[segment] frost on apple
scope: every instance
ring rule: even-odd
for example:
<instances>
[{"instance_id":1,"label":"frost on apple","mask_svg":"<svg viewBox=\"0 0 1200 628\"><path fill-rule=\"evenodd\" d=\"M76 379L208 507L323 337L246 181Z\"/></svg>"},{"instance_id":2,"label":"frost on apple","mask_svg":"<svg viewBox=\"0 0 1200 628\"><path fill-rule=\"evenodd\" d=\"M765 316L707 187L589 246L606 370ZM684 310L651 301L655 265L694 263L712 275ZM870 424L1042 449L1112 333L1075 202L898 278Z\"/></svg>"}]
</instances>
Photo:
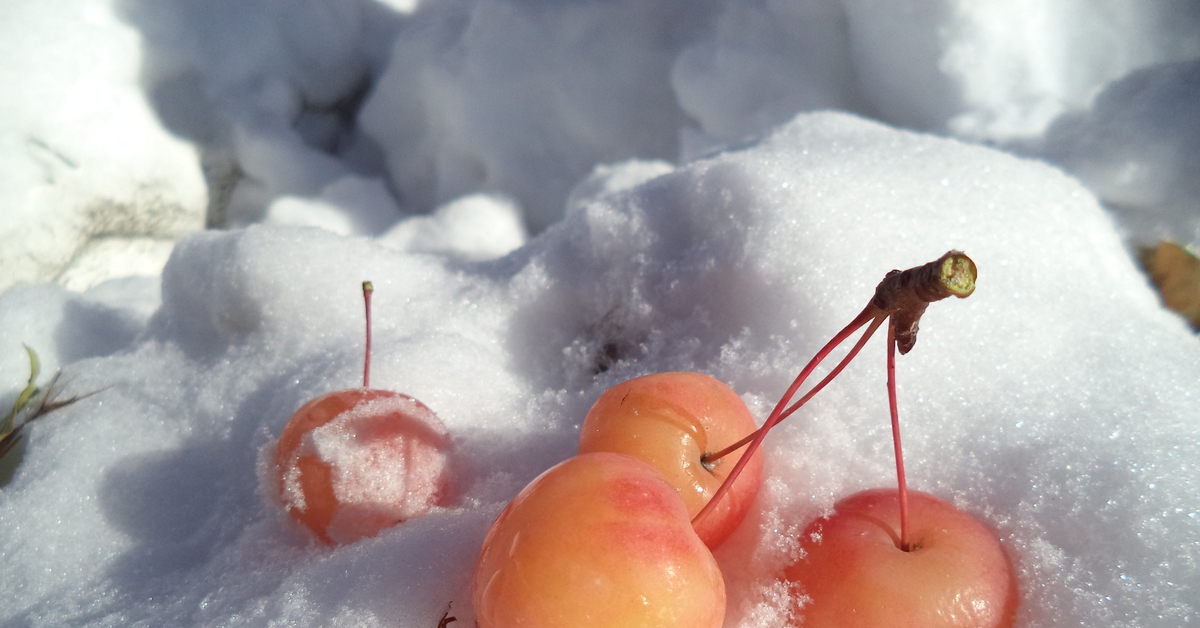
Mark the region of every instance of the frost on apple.
<instances>
[{"instance_id":1,"label":"frost on apple","mask_svg":"<svg viewBox=\"0 0 1200 628\"><path fill-rule=\"evenodd\" d=\"M315 424L308 432L287 428L281 437L276 462L280 471L280 495L285 508L322 539L337 544L350 543L421 514L447 497L452 445L449 434L433 412L416 400L400 394L366 390L332 393L314 400L296 412L298 417L325 417L339 410L330 420L318 426L319 418L308 422L295 421L297 428ZM345 409L348 400L356 404Z\"/></svg>"}]
</instances>

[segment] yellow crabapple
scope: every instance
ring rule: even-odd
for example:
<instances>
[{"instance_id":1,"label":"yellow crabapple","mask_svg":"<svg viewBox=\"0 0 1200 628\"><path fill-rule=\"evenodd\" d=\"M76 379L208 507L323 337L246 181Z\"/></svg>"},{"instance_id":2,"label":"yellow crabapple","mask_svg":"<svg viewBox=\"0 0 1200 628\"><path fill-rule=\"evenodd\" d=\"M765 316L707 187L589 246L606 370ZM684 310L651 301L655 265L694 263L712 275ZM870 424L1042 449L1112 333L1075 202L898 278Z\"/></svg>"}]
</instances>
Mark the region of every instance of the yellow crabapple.
<instances>
[{"instance_id":1,"label":"yellow crabapple","mask_svg":"<svg viewBox=\"0 0 1200 628\"><path fill-rule=\"evenodd\" d=\"M693 372L667 372L638 377L618 384L602 394L589 411L582 425L579 448L580 454L603 451L626 454L643 460L659 471L682 497L690 517L694 517L705 505L724 481L745 448L734 450L731 455L710 464L701 460L704 455L728 446L756 428L750 412L736 393L723 383L707 375ZM715 548L737 527L754 501L761 483L762 451L756 451L714 511L696 524L696 532L710 548Z\"/></svg>"},{"instance_id":2,"label":"yellow crabapple","mask_svg":"<svg viewBox=\"0 0 1200 628\"><path fill-rule=\"evenodd\" d=\"M719 628L724 618L725 594L723 578L711 553L692 529L686 507L675 489L652 467L636 458L616 453L591 453L578 455L549 469L525 487L498 517L487 534L473 574L472 595L479 628L606 628L652 626L660 628Z\"/></svg>"}]
</instances>

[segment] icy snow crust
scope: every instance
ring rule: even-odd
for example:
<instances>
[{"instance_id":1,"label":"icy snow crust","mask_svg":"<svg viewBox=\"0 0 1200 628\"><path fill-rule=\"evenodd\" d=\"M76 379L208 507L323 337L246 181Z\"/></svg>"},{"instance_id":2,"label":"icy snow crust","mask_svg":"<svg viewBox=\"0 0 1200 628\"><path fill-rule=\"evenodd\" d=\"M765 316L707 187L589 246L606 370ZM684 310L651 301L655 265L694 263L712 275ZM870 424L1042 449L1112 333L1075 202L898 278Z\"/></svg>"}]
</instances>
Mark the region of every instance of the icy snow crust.
<instances>
[{"instance_id":1,"label":"icy snow crust","mask_svg":"<svg viewBox=\"0 0 1200 628\"><path fill-rule=\"evenodd\" d=\"M480 263L312 229L269 227L195 234L177 246L162 276L162 305L129 286L125 303L104 302L96 293L4 293L4 346L45 341L48 368L67 363L68 392L102 391L32 426L26 458L0 497L0 568L6 624L34 626L434 626L449 603L462 625L472 625L468 580L484 531L509 498L540 471L573 454L579 425L592 400L617 381L656 371L697 370L724 380L743 395L760 422L804 361L861 309L886 271L925 263L953 247L968 251L981 269L975 295L930 307L916 348L897 362L910 485L953 501L996 531L1015 562L1022 593L1020 626L1179 626L1198 618L1193 593L1200 588L1200 424L1196 420L1200 347L1179 320L1162 308L1123 250L1110 219L1081 185L1051 167L978 146L896 130L846 114L804 114L756 144L673 168L658 162L628 162L599 172L573 195L564 218L509 256ZM288 519L255 469L293 411L316 394L354 386L361 368L361 303L357 289L364 278L376 284L374 386L411 394L437 412L456 442L460 494L453 504L352 545L328 549ZM766 483L752 514L717 555L729 585L728 626L782 626L786 588L776 580L805 524L854 491L893 483L881 337L833 385L766 439ZM140 335L78 357L63 339L88 324L124 320Z\"/></svg>"}]
</instances>

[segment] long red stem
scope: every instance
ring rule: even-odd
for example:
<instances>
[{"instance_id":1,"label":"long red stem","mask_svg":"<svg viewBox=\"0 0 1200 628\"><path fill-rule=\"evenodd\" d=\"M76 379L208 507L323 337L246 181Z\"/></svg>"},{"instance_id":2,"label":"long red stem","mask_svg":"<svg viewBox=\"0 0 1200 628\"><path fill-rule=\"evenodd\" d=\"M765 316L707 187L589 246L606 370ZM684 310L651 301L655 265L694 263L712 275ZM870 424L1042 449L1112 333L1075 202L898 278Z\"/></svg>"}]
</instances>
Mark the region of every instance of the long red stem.
<instances>
[{"instance_id":1,"label":"long red stem","mask_svg":"<svg viewBox=\"0 0 1200 628\"><path fill-rule=\"evenodd\" d=\"M364 301L366 326L363 377L363 388L369 388L372 338L371 307L371 298L373 291L373 284L369 281L363 281L362 288Z\"/></svg>"},{"instance_id":2,"label":"long red stem","mask_svg":"<svg viewBox=\"0 0 1200 628\"><path fill-rule=\"evenodd\" d=\"M895 360L896 346L895 339L896 335L894 319L889 317L887 348L887 385L898 481L898 495L900 510L901 529L900 536L900 549L906 552L910 551L909 536L909 519L906 480L903 461L895 379Z\"/></svg>"},{"instance_id":3,"label":"long red stem","mask_svg":"<svg viewBox=\"0 0 1200 628\"><path fill-rule=\"evenodd\" d=\"M859 315L833 337L808 363L792 383L762 426L757 432L747 448L724 481L701 511L692 520L694 526L712 511L720 500L729 490L732 484L740 474L769 431L783 418L783 414L789 402L801 385L830 352L856 331L868 322L877 317L879 311L869 304Z\"/></svg>"},{"instance_id":4,"label":"long red stem","mask_svg":"<svg viewBox=\"0 0 1200 628\"><path fill-rule=\"evenodd\" d=\"M791 415L806 403L838 375L861 350L882 323L885 317L877 315L854 346L832 371L819 383L799 400L782 413L777 423Z\"/></svg>"},{"instance_id":5,"label":"long red stem","mask_svg":"<svg viewBox=\"0 0 1200 628\"><path fill-rule=\"evenodd\" d=\"M882 323L884 317L876 317L854 346L832 371L798 401L794 403L781 413L776 423L780 422L795 412L804 405L837 376L854 358ZM721 459L752 441L763 428L760 428L731 445L713 453L705 455L702 460L706 463L711 463Z\"/></svg>"}]
</instances>

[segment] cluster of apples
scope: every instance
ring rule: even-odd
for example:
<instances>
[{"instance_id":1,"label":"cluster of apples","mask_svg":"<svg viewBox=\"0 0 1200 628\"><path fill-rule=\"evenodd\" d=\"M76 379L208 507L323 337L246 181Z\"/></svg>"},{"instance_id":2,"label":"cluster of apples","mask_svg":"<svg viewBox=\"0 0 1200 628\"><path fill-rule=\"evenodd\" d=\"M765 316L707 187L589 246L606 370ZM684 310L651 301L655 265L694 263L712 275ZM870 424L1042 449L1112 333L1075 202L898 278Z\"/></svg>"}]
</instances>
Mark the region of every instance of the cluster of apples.
<instances>
[{"instance_id":1,"label":"cluster of apples","mask_svg":"<svg viewBox=\"0 0 1200 628\"><path fill-rule=\"evenodd\" d=\"M725 608L725 583L710 550L722 542L740 522L756 497L761 477L761 453L756 453L730 487L722 507L693 527L692 521L727 477L732 464L702 462L703 454L728 445L756 426L740 397L721 382L699 373L660 373L627 381L607 390L592 407L583 423L578 455L548 470L530 483L497 518L487 535L473 574L473 601L480 628L543 627L688 626L694 628L717 628L723 623Z\"/></svg>"},{"instance_id":2,"label":"cluster of apples","mask_svg":"<svg viewBox=\"0 0 1200 628\"><path fill-rule=\"evenodd\" d=\"M700 373L659 373L622 382L602 394L583 421L578 455L547 470L523 489L494 522L486 536L472 578L472 595L479 628L572 628L637 626L705 628L722 626L725 612L725 581L711 552L737 528L756 498L762 475L761 442L769 430L796 410L841 372L884 321L888 324L888 387L899 488L863 491L839 501L830 514L811 523L801 537L801 558L779 575L804 591L790 614L803 627L1009 627L1015 620L1018 593L1011 563L995 535L967 513L932 495L906 490L895 390L895 352L906 353L915 345L918 320L929 303L951 296L966 297L974 290L975 264L964 254L952 250L931 264L887 274L865 309L812 358L759 429L738 395L723 383ZM408 396L368 388L370 345L370 282L364 283L368 325L363 388L328 394L301 407L281 434L276 459L279 495L288 512L326 543L349 543L425 511L446 497L452 448L448 433L431 410ZM806 379L832 350L865 324L867 330L839 364L798 402L788 405Z\"/></svg>"},{"instance_id":3,"label":"cluster of apples","mask_svg":"<svg viewBox=\"0 0 1200 628\"><path fill-rule=\"evenodd\" d=\"M709 377L693 373L665 373L634 379L611 388L596 402L583 423L579 455L552 468L531 482L503 511L486 536L473 576L473 599L480 628L653 626L658 627L715 627L723 624L726 585L710 552L739 524L757 493L762 467L759 448L766 433L835 377L883 323L888 322L888 385L899 488L863 491L837 502L832 513L811 523L801 537L802 557L780 576L799 584L805 598L796 601L790 616L805 628L951 627L1002 628L1014 624L1017 603L1016 578L1003 546L985 526L952 504L925 493L906 490L895 391L895 350L906 354L915 344L919 319L929 303L951 296L964 297L974 291L975 263L959 251L951 251L927 265L888 274L864 310L806 365L759 431L734 392ZM870 327L832 372L794 405L788 405L804 381L833 349L865 324Z\"/></svg>"}]
</instances>

